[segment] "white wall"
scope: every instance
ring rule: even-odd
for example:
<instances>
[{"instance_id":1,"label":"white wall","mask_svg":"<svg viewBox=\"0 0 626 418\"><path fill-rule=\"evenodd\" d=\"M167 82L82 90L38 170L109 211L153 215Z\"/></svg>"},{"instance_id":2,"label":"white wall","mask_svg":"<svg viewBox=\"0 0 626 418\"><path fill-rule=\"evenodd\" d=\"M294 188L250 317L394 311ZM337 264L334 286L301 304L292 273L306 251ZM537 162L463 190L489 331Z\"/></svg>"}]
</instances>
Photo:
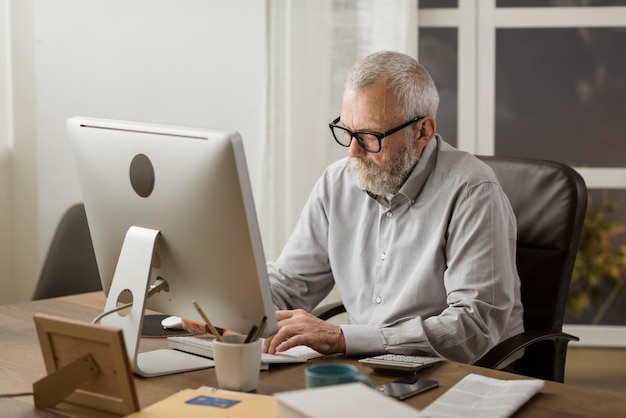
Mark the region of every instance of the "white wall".
<instances>
[{"instance_id":1,"label":"white wall","mask_svg":"<svg viewBox=\"0 0 626 418\"><path fill-rule=\"evenodd\" d=\"M65 120L71 116L80 115L195 126L235 128L243 135L255 194L260 188L265 122L266 88L266 3L258 0L221 1L217 0L188 0L175 2L162 0L33 0L34 110L21 110L20 118L28 117L36 130L35 160L36 164L36 195L38 211L32 230L38 231L37 244L31 254L38 270L60 216L67 207L81 198L70 148L66 137ZM29 300L36 279L31 272L13 280L21 284L15 295L15 300Z\"/></svg>"}]
</instances>

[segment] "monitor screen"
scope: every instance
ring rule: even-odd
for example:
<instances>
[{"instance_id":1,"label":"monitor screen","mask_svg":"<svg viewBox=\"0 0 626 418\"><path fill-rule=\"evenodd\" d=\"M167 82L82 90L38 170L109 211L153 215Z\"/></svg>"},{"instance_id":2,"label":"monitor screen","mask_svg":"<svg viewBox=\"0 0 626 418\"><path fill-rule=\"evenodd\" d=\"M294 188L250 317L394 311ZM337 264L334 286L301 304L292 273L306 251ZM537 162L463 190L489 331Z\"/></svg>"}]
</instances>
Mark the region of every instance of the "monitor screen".
<instances>
[{"instance_id":1,"label":"monitor screen","mask_svg":"<svg viewBox=\"0 0 626 418\"><path fill-rule=\"evenodd\" d=\"M149 282L154 282L159 277L166 280L169 288L147 299L145 307L162 313L202 321L191 301L196 300L215 326L245 333L265 315L268 321L264 336L276 332L276 323L260 236L241 138L237 132L228 130L190 128L95 118L76 117L68 120L67 124L98 267L105 294L109 294L121 249L128 230L134 226L159 231L153 258Z\"/></svg>"}]
</instances>

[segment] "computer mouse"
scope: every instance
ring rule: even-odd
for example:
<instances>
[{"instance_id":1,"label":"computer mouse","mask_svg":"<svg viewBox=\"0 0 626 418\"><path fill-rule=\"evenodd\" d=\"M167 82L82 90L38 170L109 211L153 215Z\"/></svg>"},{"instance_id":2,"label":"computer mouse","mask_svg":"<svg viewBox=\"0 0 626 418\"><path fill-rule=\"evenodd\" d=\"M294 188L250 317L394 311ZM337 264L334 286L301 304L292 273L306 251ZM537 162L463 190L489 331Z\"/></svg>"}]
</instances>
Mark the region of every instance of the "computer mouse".
<instances>
[{"instance_id":1,"label":"computer mouse","mask_svg":"<svg viewBox=\"0 0 626 418\"><path fill-rule=\"evenodd\" d=\"M183 329L182 322L182 318L175 316L171 316L164 318L161 322L162 327L165 329L170 329L179 330Z\"/></svg>"}]
</instances>

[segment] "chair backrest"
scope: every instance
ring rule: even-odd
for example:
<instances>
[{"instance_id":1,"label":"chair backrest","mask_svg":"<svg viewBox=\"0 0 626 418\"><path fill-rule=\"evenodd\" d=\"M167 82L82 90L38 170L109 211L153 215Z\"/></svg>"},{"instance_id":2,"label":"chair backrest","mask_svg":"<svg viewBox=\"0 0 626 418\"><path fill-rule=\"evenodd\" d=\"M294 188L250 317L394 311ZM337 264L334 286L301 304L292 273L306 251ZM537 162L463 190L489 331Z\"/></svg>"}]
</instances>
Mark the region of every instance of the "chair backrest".
<instances>
[{"instance_id":1,"label":"chair backrest","mask_svg":"<svg viewBox=\"0 0 626 418\"><path fill-rule=\"evenodd\" d=\"M41 299L102 290L100 279L83 203L79 203L69 208L62 217L58 225L42 268L37 286L33 296L33 300Z\"/></svg>"},{"instance_id":2,"label":"chair backrest","mask_svg":"<svg viewBox=\"0 0 626 418\"><path fill-rule=\"evenodd\" d=\"M565 311L568 292L587 205L587 190L583 179L575 170L564 164L550 161L480 156L494 171L515 212L518 227L517 266L521 281L521 295L524 308L524 323L526 330L539 329L561 331Z\"/></svg>"}]
</instances>

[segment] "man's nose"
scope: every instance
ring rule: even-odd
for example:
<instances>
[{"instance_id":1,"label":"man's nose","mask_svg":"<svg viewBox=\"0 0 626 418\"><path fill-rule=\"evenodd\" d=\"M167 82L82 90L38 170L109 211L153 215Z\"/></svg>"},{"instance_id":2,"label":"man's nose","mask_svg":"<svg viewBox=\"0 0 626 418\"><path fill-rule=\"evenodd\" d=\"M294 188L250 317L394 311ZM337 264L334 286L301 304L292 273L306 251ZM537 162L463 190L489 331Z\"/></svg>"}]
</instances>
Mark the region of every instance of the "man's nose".
<instances>
[{"instance_id":1,"label":"man's nose","mask_svg":"<svg viewBox=\"0 0 626 418\"><path fill-rule=\"evenodd\" d=\"M348 156L351 157L363 156L366 152L365 151L360 145L356 139L356 138L352 137L352 140L348 149Z\"/></svg>"}]
</instances>

